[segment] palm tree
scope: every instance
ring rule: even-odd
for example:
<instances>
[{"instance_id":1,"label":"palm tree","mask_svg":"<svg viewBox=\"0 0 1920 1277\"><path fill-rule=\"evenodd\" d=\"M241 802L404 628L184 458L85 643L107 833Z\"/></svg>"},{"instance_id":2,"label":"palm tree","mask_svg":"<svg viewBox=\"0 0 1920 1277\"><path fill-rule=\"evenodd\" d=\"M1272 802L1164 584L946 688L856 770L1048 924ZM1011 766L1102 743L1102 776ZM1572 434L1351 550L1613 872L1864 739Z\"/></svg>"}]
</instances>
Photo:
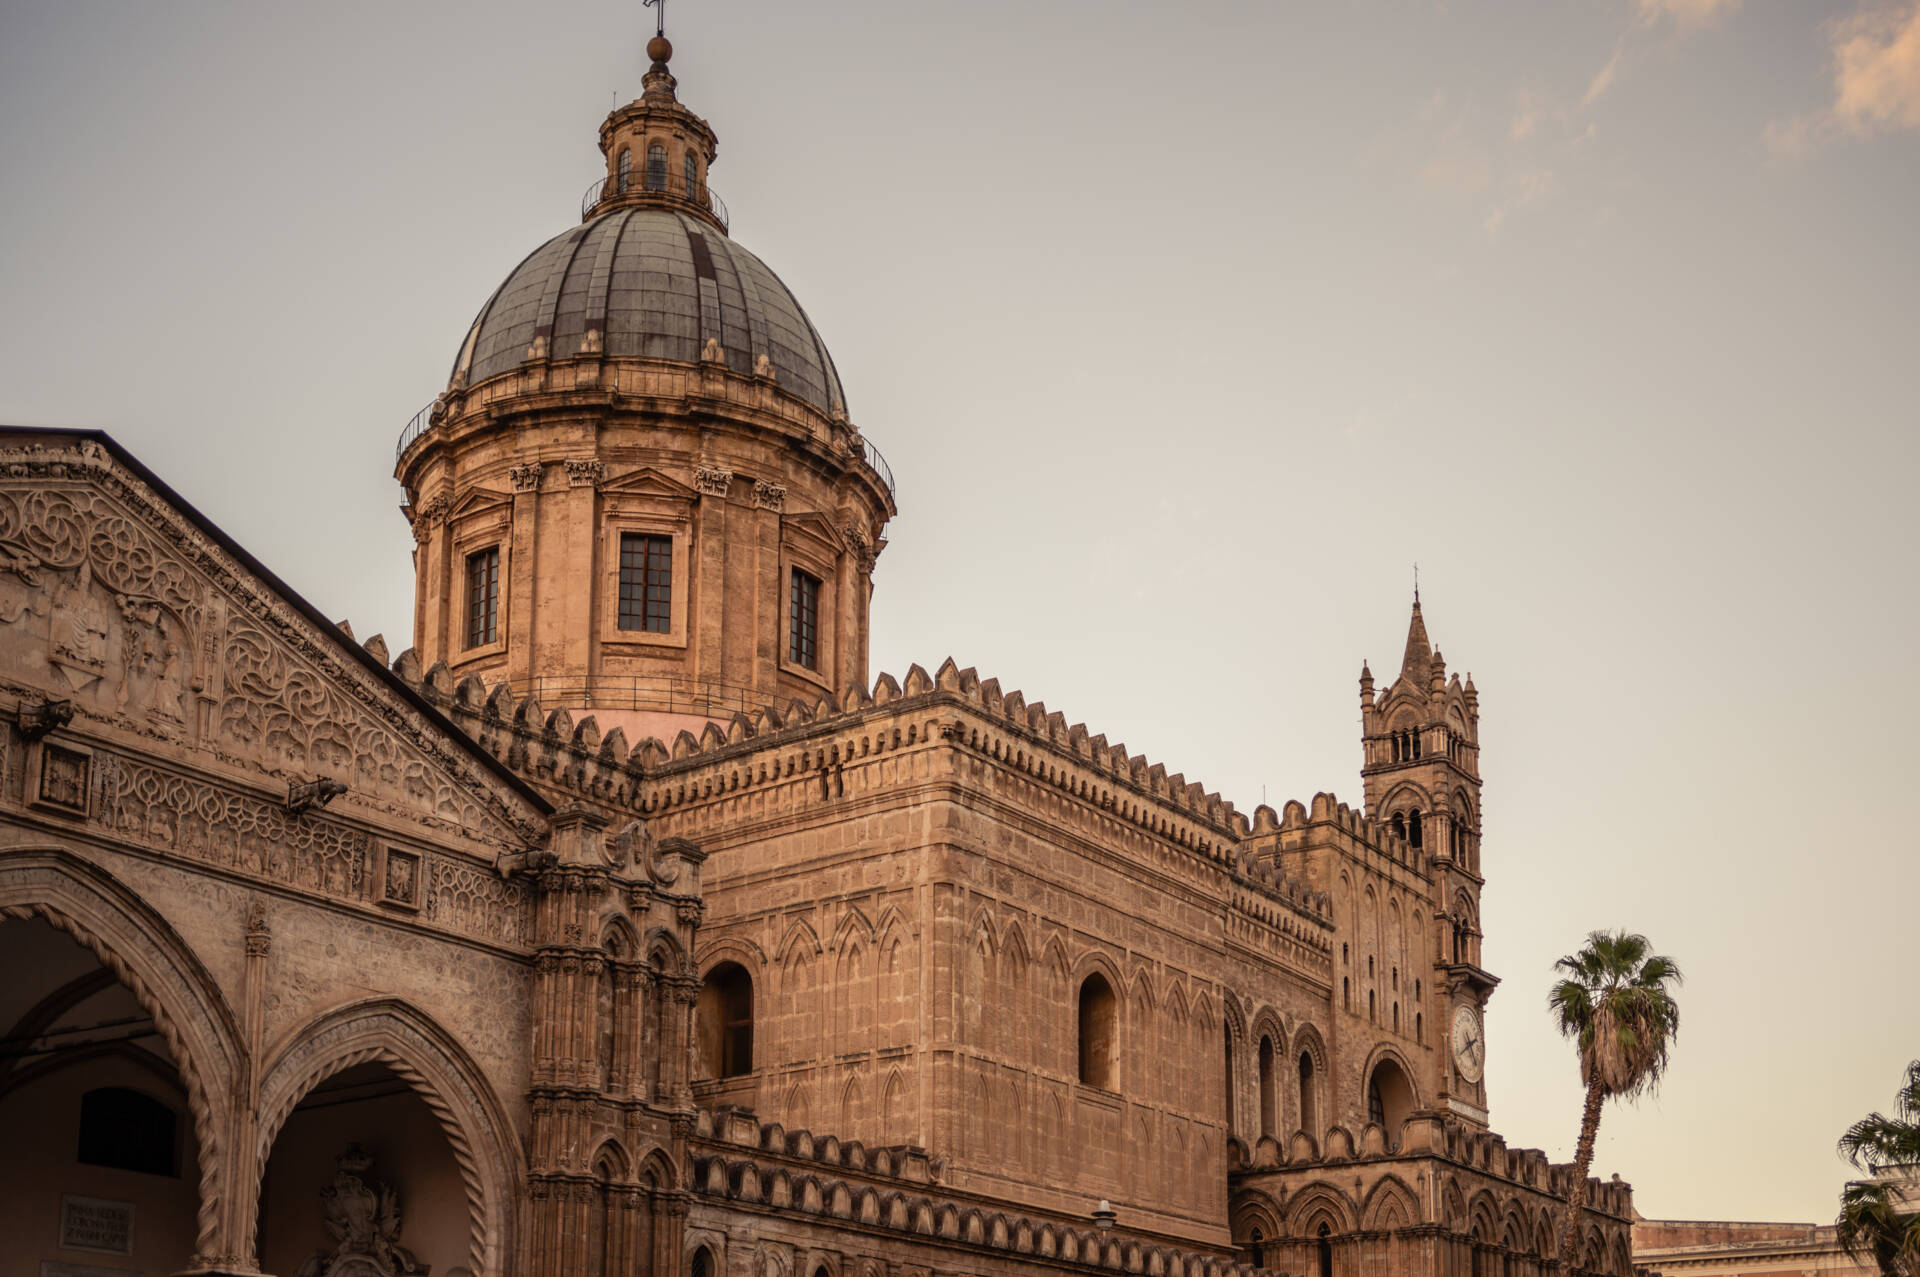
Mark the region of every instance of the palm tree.
<instances>
[{"instance_id":1,"label":"palm tree","mask_svg":"<svg viewBox=\"0 0 1920 1277\"><path fill-rule=\"evenodd\" d=\"M1602 1107L1609 1097L1635 1098L1656 1087L1666 1068L1679 1024L1678 1007L1669 986L1682 983L1681 973L1672 958L1652 953L1646 936L1623 931L1592 931L1580 952L1559 958L1554 967L1562 976L1550 990L1548 1002L1563 1035L1577 1040L1586 1096L1559 1252L1569 1272L1577 1265L1574 1248Z\"/></svg>"},{"instance_id":2,"label":"palm tree","mask_svg":"<svg viewBox=\"0 0 1920 1277\"><path fill-rule=\"evenodd\" d=\"M1854 1168L1876 1178L1848 1183L1842 1191L1840 1211L1836 1221L1839 1241L1850 1256L1861 1262L1874 1264L1883 1277L1920 1277L1920 1214L1914 1199L1905 1197L1891 1171L1912 1173L1920 1164L1920 1059L1907 1067L1905 1081L1897 1094L1893 1117L1874 1112L1856 1122L1838 1141L1838 1151Z\"/></svg>"}]
</instances>

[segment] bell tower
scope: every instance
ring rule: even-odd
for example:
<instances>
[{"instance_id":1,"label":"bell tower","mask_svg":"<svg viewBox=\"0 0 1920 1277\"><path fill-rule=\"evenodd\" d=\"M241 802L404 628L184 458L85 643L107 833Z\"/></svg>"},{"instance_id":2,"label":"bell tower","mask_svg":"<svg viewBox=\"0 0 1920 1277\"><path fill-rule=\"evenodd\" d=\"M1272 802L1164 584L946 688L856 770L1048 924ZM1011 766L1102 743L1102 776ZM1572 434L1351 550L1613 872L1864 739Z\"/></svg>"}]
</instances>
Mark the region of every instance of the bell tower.
<instances>
[{"instance_id":1,"label":"bell tower","mask_svg":"<svg viewBox=\"0 0 1920 1277\"><path fill-rule=\"evenodd\" d=\"M1478 765L1478 697L1472 679L1447 674L1444 655L1431 644L1416 589L1400 673L1384 693L1376 696L1374 676L1364 661L1360 679L1363 737L1362 777L1367 811L1426 854L1432 871L1437 938L1435 993L1444 991L1448 1001L1439 1010L1448 1050L1444 1069L1446 1104L1458 1117L1480 1127L1487 1124L1483 1006L1499 981L1481 967L1480 895L1482 884L1480 853L1481 780Z\"/></svg>"}]
</instances>

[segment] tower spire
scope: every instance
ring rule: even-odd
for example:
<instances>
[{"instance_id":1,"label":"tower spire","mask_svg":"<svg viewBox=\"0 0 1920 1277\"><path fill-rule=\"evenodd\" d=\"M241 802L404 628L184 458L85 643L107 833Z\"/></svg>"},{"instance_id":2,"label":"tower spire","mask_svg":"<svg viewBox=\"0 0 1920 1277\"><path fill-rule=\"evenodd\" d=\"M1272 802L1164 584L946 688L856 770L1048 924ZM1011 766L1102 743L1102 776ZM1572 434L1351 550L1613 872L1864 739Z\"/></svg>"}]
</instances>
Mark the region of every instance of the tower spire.
<instances>
[{"instance_id":1,"label":"tower spire","mask_svg":"<svg viewBox=\"0 0 1920 1277\"><path fill-rule=\"evenodd\" d=\"M1429 672L1432 658L1432 650L1422 614L1417 592L1413 603L1409 629L1400 676L1412 678L1418 686L1425 686Z\"/></svg>"},{"instance_id":2,"label":"tower spire","mask_svg":"<svg viewBox=\"0 0 1920 1277\"><path fill-rule=\"evenodd\" d=\"M664 22L665 0L643 0L643 7L651 7L656 9L656 38L664 38Z\"/></svg>"}]
</instances>

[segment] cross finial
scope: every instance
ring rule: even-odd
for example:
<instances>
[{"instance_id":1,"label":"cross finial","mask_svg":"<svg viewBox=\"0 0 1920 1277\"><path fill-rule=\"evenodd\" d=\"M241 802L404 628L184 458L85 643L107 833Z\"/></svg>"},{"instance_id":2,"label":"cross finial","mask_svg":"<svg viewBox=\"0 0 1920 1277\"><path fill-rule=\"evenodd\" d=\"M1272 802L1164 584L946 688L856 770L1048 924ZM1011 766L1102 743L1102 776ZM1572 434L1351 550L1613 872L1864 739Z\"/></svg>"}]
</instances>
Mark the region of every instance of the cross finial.
<instances>
[{"instance_id":1,"label":"cross finial","mask_svg":"<svg viewBox=\"0 0 1920 1277\"><path fill-rule=\"evenodd\" d=\"M656 27L656 36L664 36L664 20L665 0L643 0L643 7L656 7L657 22Z\"/></svg>"},{"instance_id":2,"label":"cross finial","mask_svg":"<svg viewBox=\"0 0 1920 1277\"><path fill-rule=\"evenodd\" d=\"M1413 565L1413 589L1414 601L1416 605L1420 602L1419 590L1419 569L1417 561Z\"/></svg>"}]
</instances>

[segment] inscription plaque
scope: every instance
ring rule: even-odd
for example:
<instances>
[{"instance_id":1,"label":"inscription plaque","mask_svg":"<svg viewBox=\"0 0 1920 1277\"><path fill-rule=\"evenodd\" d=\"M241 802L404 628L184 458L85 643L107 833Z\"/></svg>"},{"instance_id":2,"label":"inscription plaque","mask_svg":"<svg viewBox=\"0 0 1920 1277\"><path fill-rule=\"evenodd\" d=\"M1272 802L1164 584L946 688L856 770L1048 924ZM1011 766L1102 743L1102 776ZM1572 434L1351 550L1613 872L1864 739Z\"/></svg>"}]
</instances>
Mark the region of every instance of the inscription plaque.
<instances>
[{"instance_id":1,"label":"inscription plaque","mask_svg":"<svg viewBox=\"0 0 1920 1277\"><path fill-rule=\"evenodd\" d=\"M64 1193L61 1197L60 1246L64 1249L75 1249L130 1256L133 1251L134 1203Z\"/></svg>"}]
</instances>

